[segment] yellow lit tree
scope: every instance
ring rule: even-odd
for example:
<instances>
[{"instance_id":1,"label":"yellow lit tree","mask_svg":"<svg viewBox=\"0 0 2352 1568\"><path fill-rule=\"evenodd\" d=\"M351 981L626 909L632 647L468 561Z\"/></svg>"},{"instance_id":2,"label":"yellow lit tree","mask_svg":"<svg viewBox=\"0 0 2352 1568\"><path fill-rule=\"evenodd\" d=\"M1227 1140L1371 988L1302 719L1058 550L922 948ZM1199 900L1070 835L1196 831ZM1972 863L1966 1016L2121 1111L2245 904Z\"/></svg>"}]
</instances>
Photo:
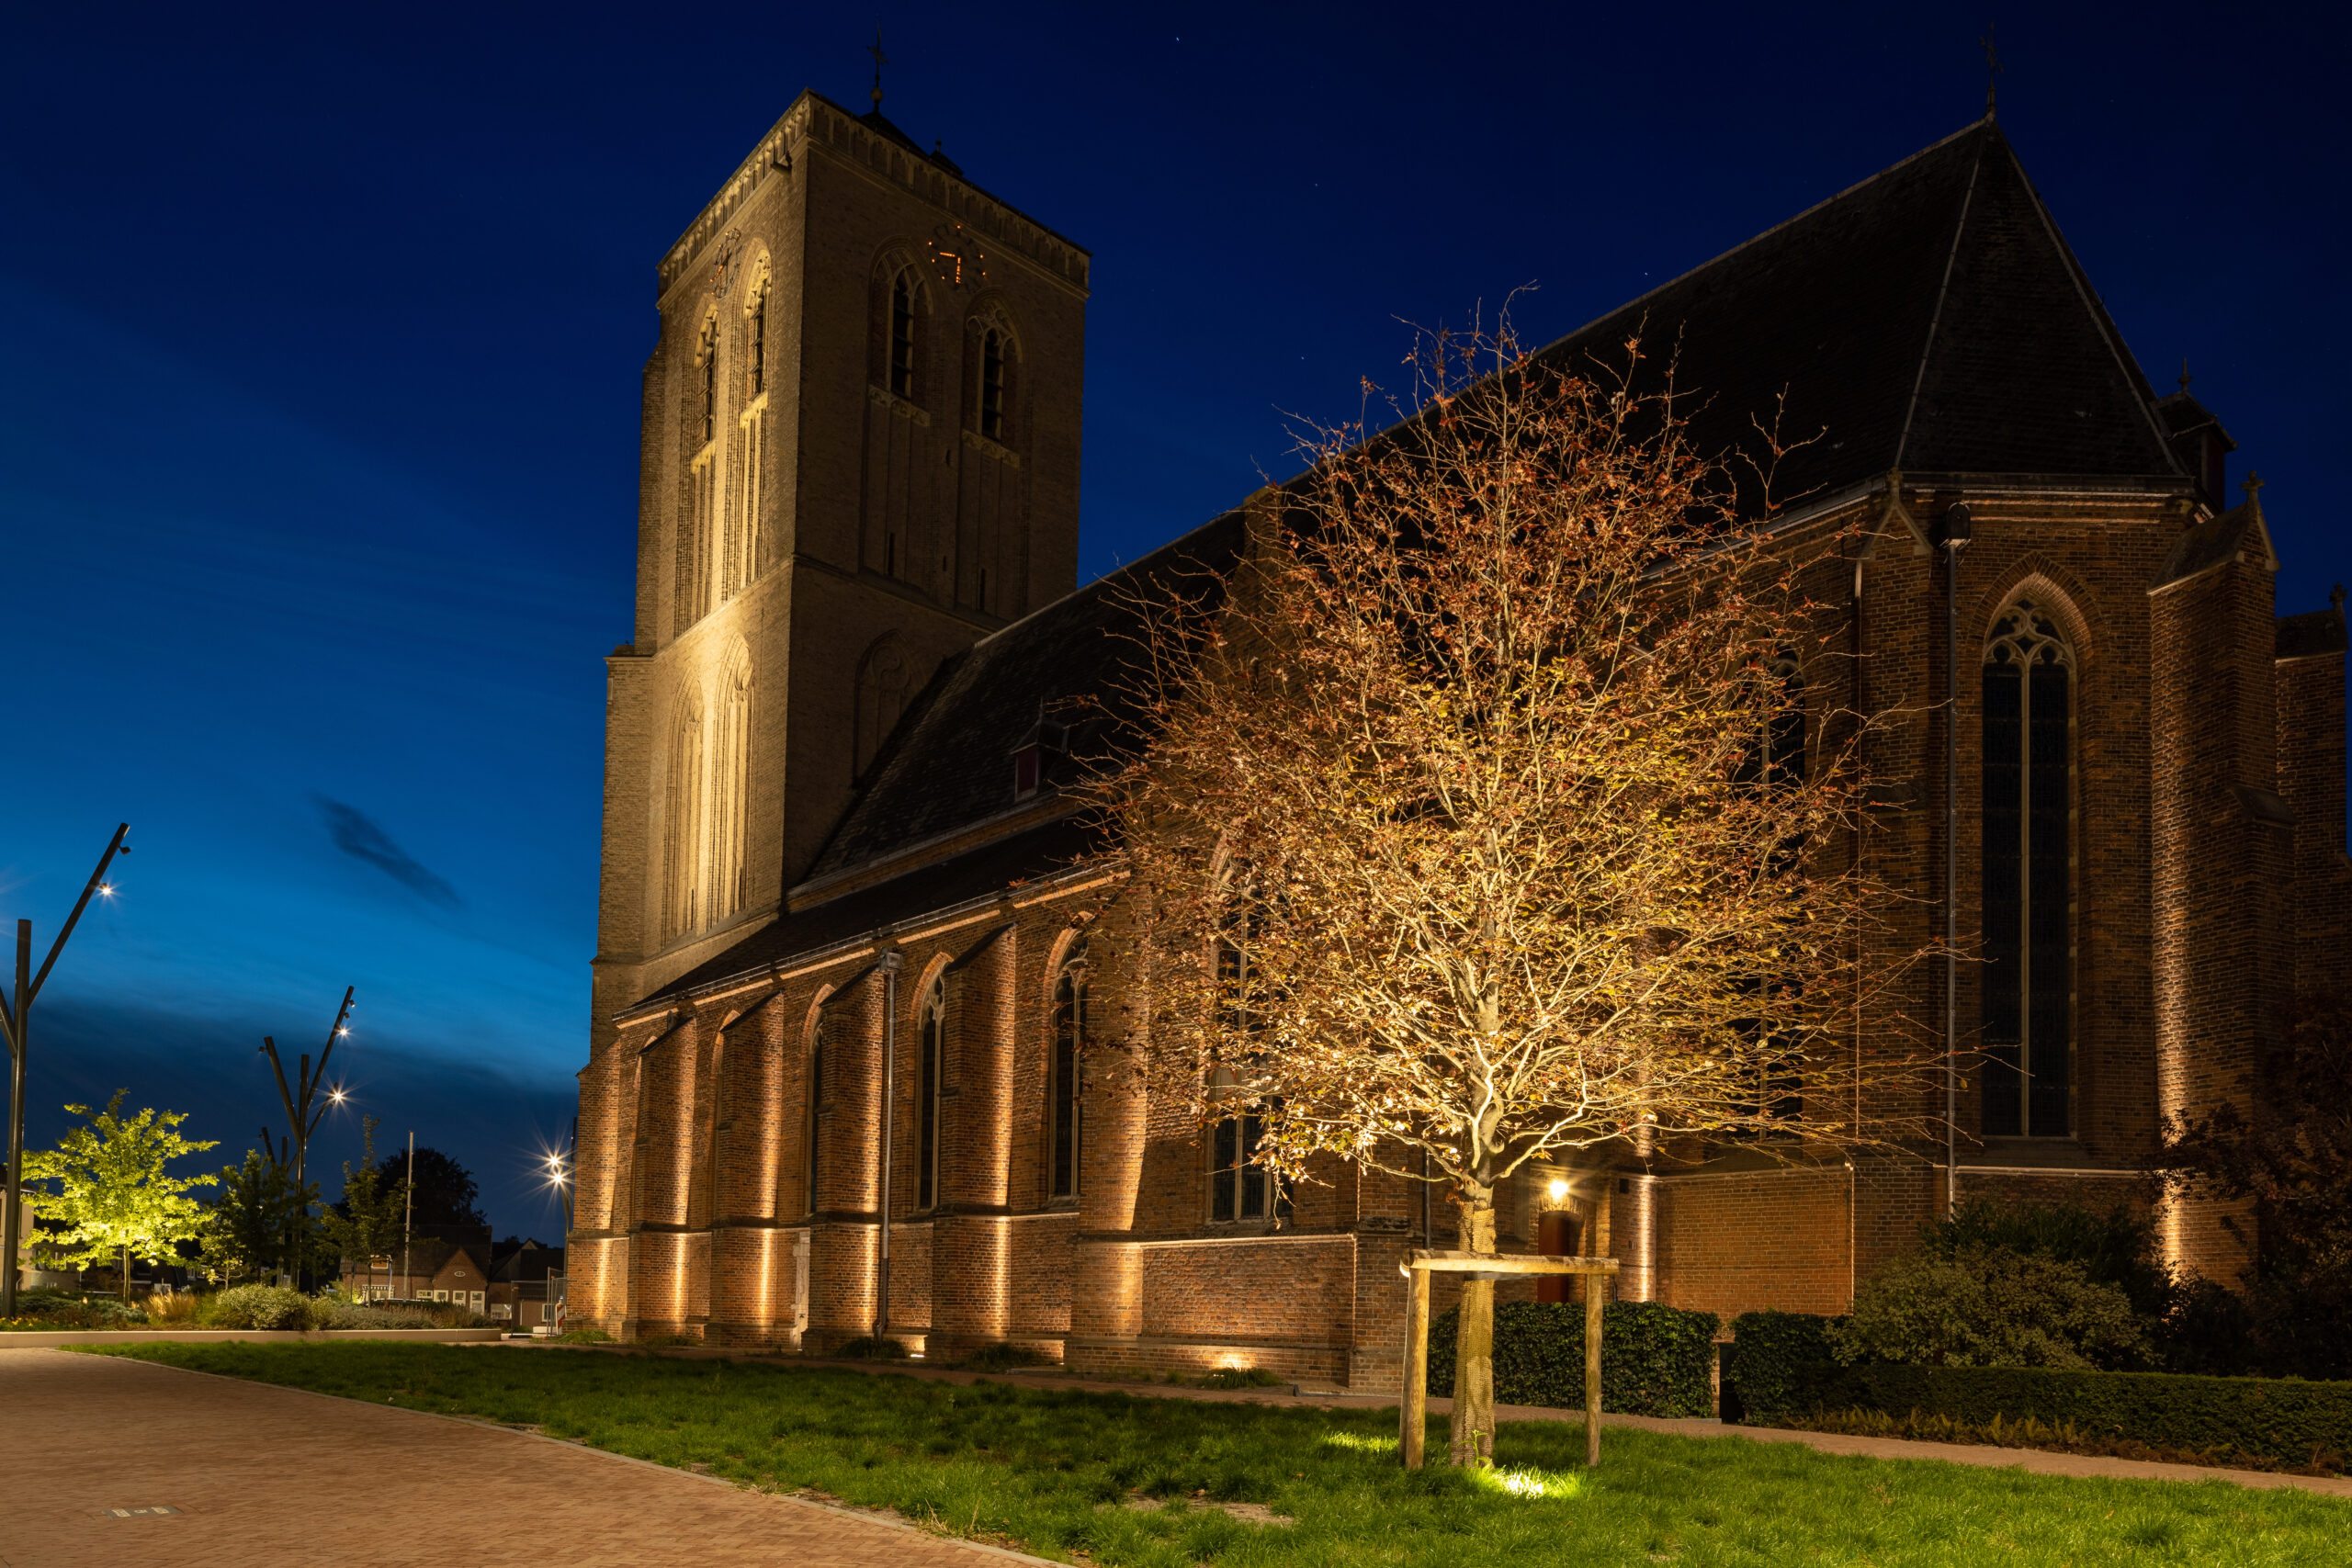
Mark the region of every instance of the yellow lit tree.
<instances>
[{"instance_id":1,"label":"yellow lit tree","mask_svg":"<svg viewBox=\"0 0 2352 1568\"><path fill-rule=\"evenodd\" d=\"M213 1141L188 1141L176 1131L187 1114L144 1108L130 1119L119 1114L125 1092L119 1089L102 1112L80 1104L64 1107L87 1123L69 1130L57 1149L27 1155L26 1180L43 1183L40 1211L64 1227L48 1239L81 1267L119 1260L120 1297L128 1303L133 1256L160 1265L175 1253L176 1243L198 1236L205 1212L187 1192L214 1181L212 1176L175 1177L168 1168L174 1160L217 1146Z\"/></svg>"},{"instance_id":2,"label":"yellow lit tree","mask_svg":"<svg viewBox=\"0 0 2352 1568\"><path fill-rule=\"evenodd\" d=\"M1360 427L1313 433L1306 475L1258 502L1241 564L1194 592L1136 597L1146 632L1134 691L1152 739L1103 788L1131 871L1112 942L1141 1081L1207 1121L1252 1111L1263 1121L1258 1161L1292 1182L1331 1155L1450 1191L1470 1252L1495 1252L1497 1185L1539 1156L1695 1157L1731 1137L1804 1161L1918 1129L1856 1116L1871 1079L1911 1077L1920 1062L1910 1047L1862 1058L1852 1047L1857 1014L1897 973L1881 922L1900 897L1849 852L1866 794L1862 716L1805 710L1801 673L1829 660L1828 615L1799 591L1804 563L1770 536L1769 429L1743 514L1731 473L1688 448L1671 392L1637 396L1628 378L1565 372L1521 355L1508 337L1426 342L1408 417L1370 442ZM1493 1440L1492 1283L1464 1286L1451 1450L1455 1464L1487 1463Z\"/></svg>"}]
</instances>

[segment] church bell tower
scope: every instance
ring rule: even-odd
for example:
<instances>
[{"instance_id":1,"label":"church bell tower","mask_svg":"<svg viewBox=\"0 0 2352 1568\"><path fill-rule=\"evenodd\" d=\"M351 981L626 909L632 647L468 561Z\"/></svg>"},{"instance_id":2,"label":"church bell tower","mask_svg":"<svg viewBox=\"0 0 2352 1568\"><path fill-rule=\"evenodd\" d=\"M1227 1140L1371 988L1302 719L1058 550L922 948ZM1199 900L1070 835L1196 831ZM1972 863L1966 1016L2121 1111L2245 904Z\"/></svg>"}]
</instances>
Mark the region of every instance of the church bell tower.
<instances>
[{"instance_id":1,"label":"church bell tower","mask_svg":"<svg viewBox=\"0 0 2352 1568\"><path fill-rule=\"evenodd\" d=\"M613 1014L726 951L779 915L908 705L945 659L1075 587L1087 253L973 185L937 143L928 152L881 114L878 73L872 111L860 115L804 91L659 263L659 337L644 370L635 637L609 658L604 816L591 1050L610 1043Z\"/></svg>"}]
</instances>

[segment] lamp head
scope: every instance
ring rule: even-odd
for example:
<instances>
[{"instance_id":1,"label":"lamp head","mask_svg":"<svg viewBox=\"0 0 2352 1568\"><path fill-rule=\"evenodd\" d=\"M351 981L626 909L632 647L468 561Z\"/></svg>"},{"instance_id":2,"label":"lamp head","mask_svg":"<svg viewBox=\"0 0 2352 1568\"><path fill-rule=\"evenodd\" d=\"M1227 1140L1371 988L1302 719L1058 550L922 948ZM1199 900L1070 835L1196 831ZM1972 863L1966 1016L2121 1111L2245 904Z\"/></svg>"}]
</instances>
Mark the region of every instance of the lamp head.
<instances>
[{"instance_id":1,"label":"lamp head","mask_svg":"<svg viewBox=\"0 0 2352 1568\"><path fill-rule=\"evenodd\" d=\"M1548 1195L1555 1203L1562 1202L1566 1199L1570 1185L1566 1179L1555 1178L1548 1183Z\"/></svg>"}]
</instances>

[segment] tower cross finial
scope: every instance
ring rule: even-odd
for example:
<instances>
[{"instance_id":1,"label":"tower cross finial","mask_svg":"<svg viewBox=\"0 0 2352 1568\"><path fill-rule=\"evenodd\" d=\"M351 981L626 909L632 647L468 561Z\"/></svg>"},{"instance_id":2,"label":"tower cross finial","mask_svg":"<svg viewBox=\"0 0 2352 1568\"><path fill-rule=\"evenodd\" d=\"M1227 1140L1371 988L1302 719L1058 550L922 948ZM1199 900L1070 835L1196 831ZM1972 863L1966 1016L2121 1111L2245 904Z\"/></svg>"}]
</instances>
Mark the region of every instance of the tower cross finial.
<instances>
[{"instance_id":1,"label":"tower cross finial","mask_svg":"<svg viewBox=\"0 0 2352 1568\"><path fill-rule=\"evenodd\" d=\"M888 62L883 51L881 34L878 27L875 43L866 51L875 60L875 70L873 85L870 96L877 113L884 96L881 83L881 68Z\"/></svg>"},{"instance_id":2,"label":"tower cross finial","mask_svg":"<svg viewBox=\"0 0 2352 1568\"><path fill-rule=\"evenodd\" d=\"M1984 117L1988 121L1996 117L1997 76L2003 69L1998 58L1996 43L1994 25L1988 21L1986 32L1980 39L1987 67L1987 88Z\"/></svg>"},{"instance_id":3,"label":"tower cross finial","mask_svg":"<svg viewBox=\"0 0 2352 1568\"><path fill-rule=\"evenodd\" d=\"M2189 374L2188 359L2184 356L2181 365L2181 373L2178 378L2178 386L2181 392L2186 393L2193 378Z\"/></svg>"},{"instance_id":4,"label":"tower cross finial","mask_svg":"<svg viewBox=\"0 0 2352 1568\"><path fill-rule=\"evenodd\" d=\"M2250 502L2257 501L2259 489L2264 488L2265 481L2261 480L2257 472L2250 469L2242 484L2241 489Z\"/></svg>"}]
</instances>

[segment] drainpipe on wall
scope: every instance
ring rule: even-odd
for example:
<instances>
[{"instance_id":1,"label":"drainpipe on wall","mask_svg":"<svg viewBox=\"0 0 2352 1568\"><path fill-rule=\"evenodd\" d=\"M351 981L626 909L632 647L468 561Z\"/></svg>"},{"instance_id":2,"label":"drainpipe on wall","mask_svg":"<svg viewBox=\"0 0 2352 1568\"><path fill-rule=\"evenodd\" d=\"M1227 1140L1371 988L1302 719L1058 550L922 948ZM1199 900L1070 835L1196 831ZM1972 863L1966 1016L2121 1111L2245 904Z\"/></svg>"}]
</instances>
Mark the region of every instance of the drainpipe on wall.
<instances>
[{"instance_id":1,"label":"drainpipe on wall","mask_svg":"<svg viewBox=\"0 0 2352 1568\"><path fill-rule=\"evenodd\" d=\"M876 1281L877 1289L873 1337L878 1340L888 1333L889 1314L891 1185L895 1116L895 1045L898 1008L898 979L903 964L902 955L894 951L883 953L878 963L885 977L881 1108L879 1200L880 1207Z\"/></svg>"},{"instance_id":2,"label":"drainpipe on wall","mask_svg":"<svg viewBox=\"0 0 2352 1568\"><path fill-rule=\"evenodd\" d=\"M1945 897L1946 988L1946 1085L1947 1114L1945 1208L1948 1220L1957 1209L1957 1132L1958 1075L1957 972L1958 777L1958 570L1961 554L1971 537L1972 517L1967 506L1956 503L1944 511L1942 530L1947 566L1946 837L1947 844Z\"/></svg>"}]
</instances>

